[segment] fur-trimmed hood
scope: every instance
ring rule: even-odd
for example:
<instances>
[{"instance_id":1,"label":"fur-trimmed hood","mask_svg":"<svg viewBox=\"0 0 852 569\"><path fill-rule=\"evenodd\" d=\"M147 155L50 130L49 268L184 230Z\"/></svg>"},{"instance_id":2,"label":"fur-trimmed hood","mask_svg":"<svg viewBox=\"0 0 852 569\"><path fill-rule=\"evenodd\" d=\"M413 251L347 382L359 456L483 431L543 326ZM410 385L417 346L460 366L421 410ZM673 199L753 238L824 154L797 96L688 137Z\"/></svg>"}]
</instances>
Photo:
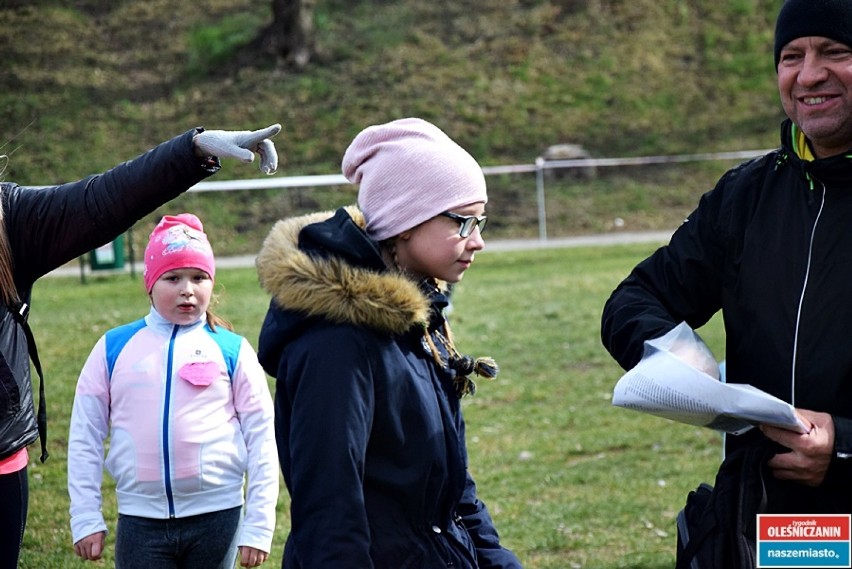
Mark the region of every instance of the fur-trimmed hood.
<instances>
[{"instance_id":1,"label":"fur-trimmed hood","mask_svg":"<svg viewBox=\"0 0 852 569\"><path fill-rule=\"evenodd\" d=\"M356 206L350 206L333 212L325 212L281 220L274 225L261 247L256 263L260 284L271 296L278 309L290 313L300 313L306 317L320 317L334 322L345 323L394 334L402 334L415 325L425 325L429 319L430 299L419 289L417 284L399 273L385 269L377 244L362 231L366 224L362 213Z\"/></svg>"}]
</instances>

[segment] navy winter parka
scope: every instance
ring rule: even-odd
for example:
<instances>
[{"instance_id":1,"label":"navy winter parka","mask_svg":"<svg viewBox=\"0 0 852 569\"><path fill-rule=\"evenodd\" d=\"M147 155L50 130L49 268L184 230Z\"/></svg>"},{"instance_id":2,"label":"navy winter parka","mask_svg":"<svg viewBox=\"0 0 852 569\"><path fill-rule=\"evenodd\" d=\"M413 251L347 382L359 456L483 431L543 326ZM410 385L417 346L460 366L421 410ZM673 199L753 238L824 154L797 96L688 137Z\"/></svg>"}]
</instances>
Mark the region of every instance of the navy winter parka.
<instances>
[{"instance_id":1,"label":"navy winter parka","mask_svg":"<svg viewBox=\"0 0 852 569\"><path fill-rule=\"evenodd\" d=\"M426 326L433 334L442 321L446 298L436 290L427 291L399 274L386 271L377 245L363 232L363 217L356 208L281 221L271 230L256 261L261 284L273 297L260 333L258 355L268 374L276 377L275 418L279 458L291 501L291 528L282 562L287 569L368 568L405 569L445 567L466 568L521 568L516 556L502 547L486 507L477 497L475 484L467 469L465 425L450 371L437 365L423 336Z\"/></svg>"},{"instance_id":2,"label":"navy winter parka","mask_svg":"<svg viewBox=\"0 0 852 569\"><path fill-rule=\"evenodd\" d=\"M832 414L836 430L835 453L825 482L817 488L769 479L769 509L781 513L852 512L852 350L849 345L852 310L852 154L805 162L795 154L796 128L788 119L782 126L782 147L728 171L672 236L671 241L638 265L610 296L602 316L602 342L624 369L631 369L641 358L644 341L661 336L683 320L696 330L721 309L726 332L726 373L728 382L751 384L801 408ZM746 435L726 437L728 452L763 437L756 428Z\"/></svg>"},{"instance_id":3,"label":"navy winter parka","mask_svg":"<svg viewBox=\"0 0 852 569\"><path fill-rule=\"evenodd\" d=\"M69 261L116 238L140 218L218 170L218 164L202 161L194 156L192 137L202 129L193 129L131 160L102 173L74 182L48 187L25 187L10 183L0 183L3 219L11 253L15 284L20 298L29 305L33 285L38 278ZM22 325L5 304L0 303L0 459L8 457L36 440L39 436L33 398L27 342Z\"/></svg>"}]
</instances>

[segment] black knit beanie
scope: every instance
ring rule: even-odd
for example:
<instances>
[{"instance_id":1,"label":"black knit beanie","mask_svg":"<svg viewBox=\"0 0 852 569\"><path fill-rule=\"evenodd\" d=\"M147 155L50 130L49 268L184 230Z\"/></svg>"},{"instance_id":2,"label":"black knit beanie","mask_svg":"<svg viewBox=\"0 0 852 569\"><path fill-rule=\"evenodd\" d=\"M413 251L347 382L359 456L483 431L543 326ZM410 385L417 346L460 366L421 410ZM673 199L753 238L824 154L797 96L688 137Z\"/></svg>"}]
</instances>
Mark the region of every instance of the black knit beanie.
<instances>
[{"instance_id":1,"label":"black knit beanie","mask_svg":"<svg viewBox=\"0 0 852 569\"><path fill-rule=\"evenodd\" d=\"M781 9L776 24L774 54L776 69L779 62L781 49L789 42L800 37L815 36L825 37L842 43L848 46L852 46L852 0L786 0Z\"/></svg>"}]
</instances>

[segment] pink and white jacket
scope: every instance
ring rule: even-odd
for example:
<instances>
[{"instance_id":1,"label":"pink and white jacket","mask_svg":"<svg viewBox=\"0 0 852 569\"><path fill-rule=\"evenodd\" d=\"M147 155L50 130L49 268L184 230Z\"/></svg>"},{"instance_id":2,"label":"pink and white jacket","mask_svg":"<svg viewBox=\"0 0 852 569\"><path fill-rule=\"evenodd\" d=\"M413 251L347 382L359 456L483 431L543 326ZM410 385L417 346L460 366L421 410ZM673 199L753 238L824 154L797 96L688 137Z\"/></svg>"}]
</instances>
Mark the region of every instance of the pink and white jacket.
<instances>
[{"instance_id":1,"label":"pink and white jacket","mask_svg":"<svg viewBox=\"0 0 852 569\"><path fill-rule=\"evenodd\" d=\"M245 513L237 543L270 552L274 528L279 479L273 420L273 406L265 373L247 339L223 328L210 331L205 319L184 327L169 322L152 308L147 317L109 331L97 341L78 378L71 420L68 448L68 484L73 542L107 529L102 512L102 475L104 464L116 483L118 511L122 514L159 519L186 517L240 506L244 500L244 474L249 478L245 493ZM104 462L104 448L109 435L109 450Z\"/></svg>"}]
</instances>

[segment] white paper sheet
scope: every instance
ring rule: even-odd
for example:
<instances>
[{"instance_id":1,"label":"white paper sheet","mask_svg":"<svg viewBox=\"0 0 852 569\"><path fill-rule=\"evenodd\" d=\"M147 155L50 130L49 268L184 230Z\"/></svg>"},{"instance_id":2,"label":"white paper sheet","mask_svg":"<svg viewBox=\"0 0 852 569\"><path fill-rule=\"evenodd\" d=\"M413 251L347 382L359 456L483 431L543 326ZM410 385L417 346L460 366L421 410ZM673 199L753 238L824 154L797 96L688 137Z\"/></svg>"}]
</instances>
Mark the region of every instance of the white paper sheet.
<instances>
[{"instance_id":1,"label":"white paper sheet","mask_svg":"<svg viewBox=\"0 0 852 569\"><path fill-rule=\"evenodd\" d=\"M732 434L742 433L760 423L777 426L800 432L807 432L807 427L801 423L791 405L750 385L723 383L718 380L718 366L714 377L705 371L713 372L704 359L700 365L704 372L685 362L683 353L691 354L686 359L694 363L696 351L688 349L684 352L683 340L685 331L681 328L674 330L662 338L646 343L645 355L637 365L621 377L615 387L612 401L613 405L647 413L683 423L705 427ZM710 353L700 340L693 336L701 345L693 348ZM678 342L672 345L671 338L679 335ZM686 327L690 334L695 335L684 323Z\"/></svg>"}]
</instances>

